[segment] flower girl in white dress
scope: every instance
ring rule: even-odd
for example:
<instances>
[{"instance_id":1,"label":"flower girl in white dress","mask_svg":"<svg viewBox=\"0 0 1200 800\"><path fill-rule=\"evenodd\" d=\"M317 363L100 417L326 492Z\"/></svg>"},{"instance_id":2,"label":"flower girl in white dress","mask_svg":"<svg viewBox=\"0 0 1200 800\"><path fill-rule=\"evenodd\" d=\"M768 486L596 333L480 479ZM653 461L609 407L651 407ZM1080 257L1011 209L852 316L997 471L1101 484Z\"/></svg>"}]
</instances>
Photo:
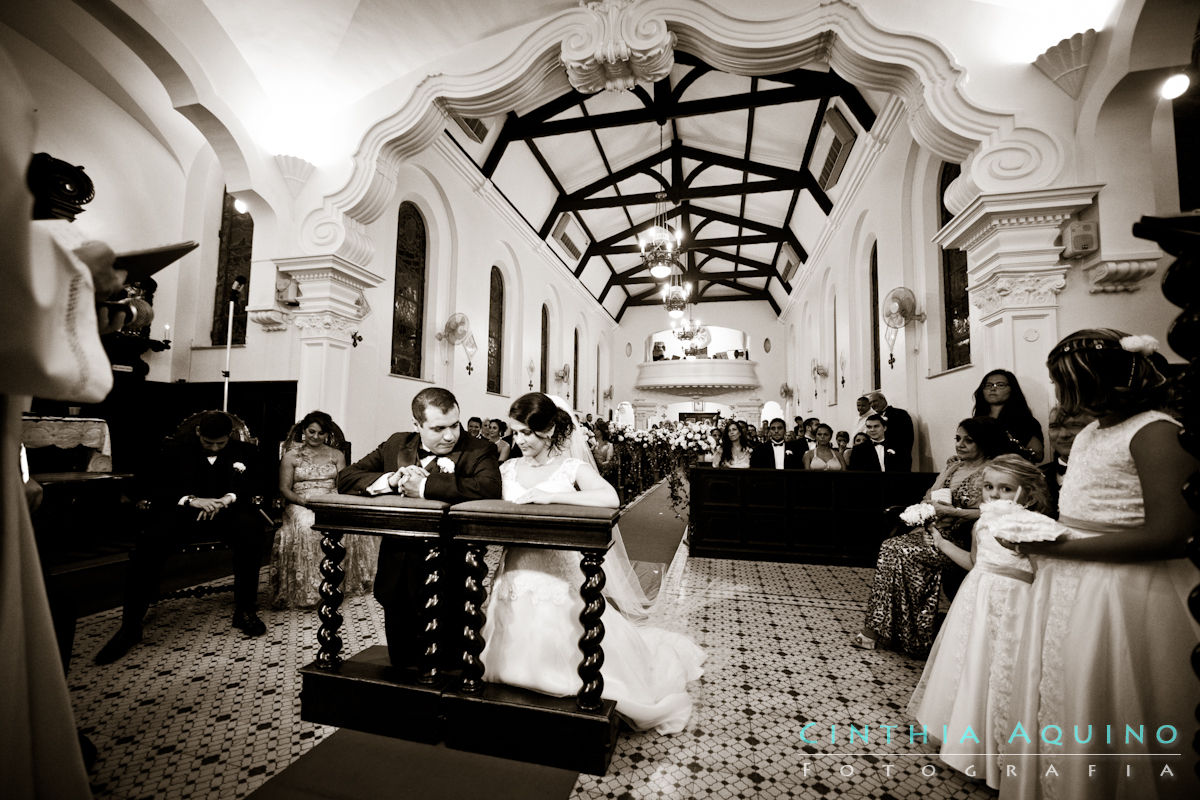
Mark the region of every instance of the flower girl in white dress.
<instances>
[{"instance_id":1,"label":"flower girl in white dress","mask_svg":"<svg viewBox=\"0 0 1200 800\"><path fill-rule=\"evenodd\" d=\"M1178 441L1179 424L1162 411L1166 385L1154 338L1098 328L1067 335L1051 352L1047 363L1064 412L1092 411L1098 417L1077 436L1061 489L1059 520L1069 531L1062 541L1016 544L1019 553L1033 555L1037 570L1016 663L1010 716L1015 731L1006 739L999 797L1072 800L1200 798L1192 743L1200 686L1191 666L1192 651L1200 639L1200 628L1188 612L1187 595L1200 580L1200 572L1184 555L1188 539L1200 533L1200 520L1181 496L1181 489L1198 465Z\"/></svg>"},{"instance_id":2,"label":"flower girl in white dress","mask_svg":"<svg viewBox=\"0 0 1200 800\"><path fill-rule=\"evenodd\" d=\"M972 777L984 779L991 788L999 788L1000 767L997 755L1001 740L1008 736L1007 712L1015 653L1034 574L1030 560L1000 545L995 539L1018 525L1036 524L1056 536L1063 528L1042 513L1049 505L1043 473L1019 455L1007 454L992 459L983 469L981 515L974 527L971 550L966 551L932 531L935 546L969 572L955 596L908 707L909 714L927 728L931 739L942 741L941 758L948 765Z\"/></svg>"},{"instance_id":3,"label":"flower girl in white dress","mask_svg":"<svg viewBox=\"0 0 1200 800\"><path fill-rule=\"evenodd\" d=\"M494 577L483 626L485 679L557 696L575 695L580 689L578 642L582 634L580 587L583 581L578 552L509 546ZM626 615L638 616L648 605L637 586L617 531L615 544L604 559L606 607L602 616L604 698L616 701L616 711L636 729L672 733L683 730L691 714L692 702L686 684L700 676L704 652L686 636L654 627L635 625ZM501 465L503 499L519 503L560 503L615 508L619 503L617 494L590 463L585 442L572 443L576 427L568 412L543 393L530 393L516 400L509 411L515 441L522 455Z\"/></svg>"}]
</instances>

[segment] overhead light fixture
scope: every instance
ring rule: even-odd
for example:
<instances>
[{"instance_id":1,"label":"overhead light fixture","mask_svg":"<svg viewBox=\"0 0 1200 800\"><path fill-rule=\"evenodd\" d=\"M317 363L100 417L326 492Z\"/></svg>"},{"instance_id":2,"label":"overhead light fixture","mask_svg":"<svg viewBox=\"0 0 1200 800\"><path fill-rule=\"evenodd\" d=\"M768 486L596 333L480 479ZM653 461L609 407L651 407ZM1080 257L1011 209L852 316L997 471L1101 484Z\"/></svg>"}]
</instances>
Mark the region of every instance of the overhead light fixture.
<instances>
[{"instance_id":1,"label":"overhead light fixture","mask_svg":"<svg viewBox=\"0 0 1200 800\"><path fill-rule=\"evenodd\" d=\"M1185 70L1172 75L1165 80L1160 87L1160 96L1164 99L1172 100L1181 96L1189 89L1191 82L1189 74Z\"/></svg>"},{"instance_id":2,"label":"overhead light fixture","mask_svg":"<svg viewBox=\"0 0 1200 800\"><path fill-rule=\"evenodd\" d=\"M673 270L664 289L663 296L663 305L671 319L678 319L683 316L690 294L690 286L685 286L682 280L682 272Z\"/></svg>"},{"instance_id":3,"label":"overhead light fixture","mask_svg":"<svg viewBox=\"0 0 1200 800\"><path fill-rule=\"evenodd\" d=\"M644 266L655 280L663 280L668 278L679 264L678 257L682 241L681 232L667 225L666 215L670 205L666 191L658 191L655 196L655 208L653 224L637 236ZM660 125L660 154L663 148L663 127Z\"/></svg>"},{"instance_id":4,"label":"overhead light fixture","mask_svg":"<svg viewBox=\"0 0 1200 800\"><path fill-rule=\"evenodd\" d=\"M693 310L694 306L691 302L686 304L687 317L679 319L673 326L673 332L676 338L681 341L686 342L693 340L702 328L701 322L693 317Z\"/></svg>"}]
</instances>

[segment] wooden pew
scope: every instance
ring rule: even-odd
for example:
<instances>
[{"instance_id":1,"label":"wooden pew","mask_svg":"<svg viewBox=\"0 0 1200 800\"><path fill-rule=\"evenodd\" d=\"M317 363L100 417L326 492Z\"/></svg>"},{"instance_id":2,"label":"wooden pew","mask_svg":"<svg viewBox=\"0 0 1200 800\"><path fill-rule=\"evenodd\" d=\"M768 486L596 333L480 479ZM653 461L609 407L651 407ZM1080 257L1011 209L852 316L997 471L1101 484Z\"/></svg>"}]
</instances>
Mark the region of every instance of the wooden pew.
<instances>
[{"instance_id":1,"label":"wooden pew","mask_svg":"<svg viewBox=\"0 0 1200 800\"><path fill-rule=\"evenodd\" d=\"M615 747L618 722L613 702L601 699L603 654L601 615L604 609L602 563L619 511L560 505L517 505L494 499L456 505L391 496L373 497L329 495L309 501L315 515L314 529L324 533L318 656L302 669L301 718L308 721L427 743L444 742L448 747L604 775ZM579 695L558 699L520 689L483 682L482 652L487 547L492 544L579 550L584 580L580 590L584 602ZM385 646L374 646L345 660L341 656L342 537L347 534L404 537L426 547L426 644L416 671L391 667ZM437 590L446 573L440 563L453 544L465 550L464 653L462 670L445 674L438 669L433 638L443 613Z\"/></svg>"},{"instance_id":2,"label":"wooden pew","mask_svg":"<svg viewBox=\"0 0 1200 800\"><path fill-rule=\"evenodd\" d=\"M836 472L762 469L720 469L699 466L690 469L690 550L691 556L837 564L873 567L881 541L892 532L892 523L884 512L890 506L904 506L918 502L937 475L933 473Z\"/></svg>"}]
</instances>

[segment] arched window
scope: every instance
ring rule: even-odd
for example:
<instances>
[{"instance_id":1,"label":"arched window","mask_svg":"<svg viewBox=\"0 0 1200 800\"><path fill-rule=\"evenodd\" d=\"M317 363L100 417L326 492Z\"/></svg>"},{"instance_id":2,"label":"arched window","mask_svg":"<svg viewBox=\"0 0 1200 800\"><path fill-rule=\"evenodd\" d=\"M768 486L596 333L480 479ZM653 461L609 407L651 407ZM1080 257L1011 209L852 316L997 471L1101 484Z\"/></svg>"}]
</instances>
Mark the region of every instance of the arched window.
<instances>
[{"instance_id":1,"label":"arched window","mask_svg":"<svg viewBox=\"0 0 1200 800\"><path fill-rule=\"evenodd\" d=\"M872 358L872 388L876 390L881 389L881 354L880 331L880 305L878 271L878 241L872 245L869 267Z\"/></svg>"},{"instance_id":2,"label":"arched window","mask_svg":"<svg viewBox=\"0 0 1200 800\"><path fill-rule=\"evenodd\" d=\"M240 213L236 210L234 197L225 191L223 198L213 316L210 338L213 346L224 346L227 342L229 311L229 301L234 298L233 333L232 344L245 344L247 328L246 302L248 295L253 236L253 221L249 212ZM237 296L232 296L233 281L240 278L243 285Z\"/></svg>"},{"instance_id":3,"label":"arched window","mask_svg":"<svg viewBox=\"0 0 1200 800\"><path fill-rule=\"evenodd\" d=\"M549 357L549 336L550 330L549 311L547 306L544 303L541 309L541 332L540 355L540 391L544 393L548 391Z\"/></svg>"},{"instance_id":4,"label":"arched window","mask_svg":"<svg viewBox=\"0 0 1200 800\"><path fill-rule=\"evenodd\" d=\"M501 393L502 375L504 308L504 284L503 277L499 269L493 265L491 269L490 282L487 374L487 392Z\"/></svg>"},{"instance_id":5,"label":"arched window","mask_svg":"<svg viewBox=\"0 0 1200 800\"><path fill-rule=\"evenodd\" d=\"M967 257L964 250L942 248L941 254L946 370L969 364L971 359L970 347L969 306L967 287ZM955 215L944 205L944 196L948 187L961 174L961 168L958 164L945 163L939 177L937 196L939 229L945 226Z\"/></svg>"},{"instance_id":6,"label":"arched window","mask_svg":"<svg viewBox=\"0 0 1200 800\"><path fill-rule=\"evenodd\" d=\"M572 382L572 394L574 398L572 405L578 409L580 401L579 394L579 332L576 327L573 336Z\"/></svg>"},{"instance_id":7,"label":"arched window","mask_svg":"<svg viewBox=\"0 0 1200 800\"><path fill-rule=\"evenodd\" d=\"M425 223L414 203L404 202L399 207L396 247L391 360L390 373L408 377L422 377L422 343L427 257L427 236Z\"/></svg>"}]
</instances>

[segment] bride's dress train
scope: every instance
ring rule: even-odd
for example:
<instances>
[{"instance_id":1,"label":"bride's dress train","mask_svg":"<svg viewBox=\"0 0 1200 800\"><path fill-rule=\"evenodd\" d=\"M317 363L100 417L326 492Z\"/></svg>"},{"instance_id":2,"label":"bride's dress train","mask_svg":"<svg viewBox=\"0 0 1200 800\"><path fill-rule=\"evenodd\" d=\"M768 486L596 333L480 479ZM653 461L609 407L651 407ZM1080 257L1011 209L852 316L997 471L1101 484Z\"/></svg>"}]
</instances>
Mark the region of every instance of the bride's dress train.
<instances>
[{"instance_id":1,"label":"bride's dress train","mask_svg":"<svg viewBox=\"0 0 1200 800\"><path fill-rule=\"evenodd\" d=\"M557 696L576 695L582 683L577 671L582 656L577 644L584 631L579 619L583 606L578 590L583 581L579 552L515 547L507 548L494 578L483 626L485 679ZM609 602L601 618L604 628L603 698L615 700L617 712L636 729L672 733L683 730L691 714L692 704L686 684L700 676L704 652L686 636L651 626L634 625ZM551 477L536 487L552 492L573 491L580 461L568 457ZM502 463L503 498L511 501L527 492L516 480L515 461Z\"/></svg>"}]
</instances>

